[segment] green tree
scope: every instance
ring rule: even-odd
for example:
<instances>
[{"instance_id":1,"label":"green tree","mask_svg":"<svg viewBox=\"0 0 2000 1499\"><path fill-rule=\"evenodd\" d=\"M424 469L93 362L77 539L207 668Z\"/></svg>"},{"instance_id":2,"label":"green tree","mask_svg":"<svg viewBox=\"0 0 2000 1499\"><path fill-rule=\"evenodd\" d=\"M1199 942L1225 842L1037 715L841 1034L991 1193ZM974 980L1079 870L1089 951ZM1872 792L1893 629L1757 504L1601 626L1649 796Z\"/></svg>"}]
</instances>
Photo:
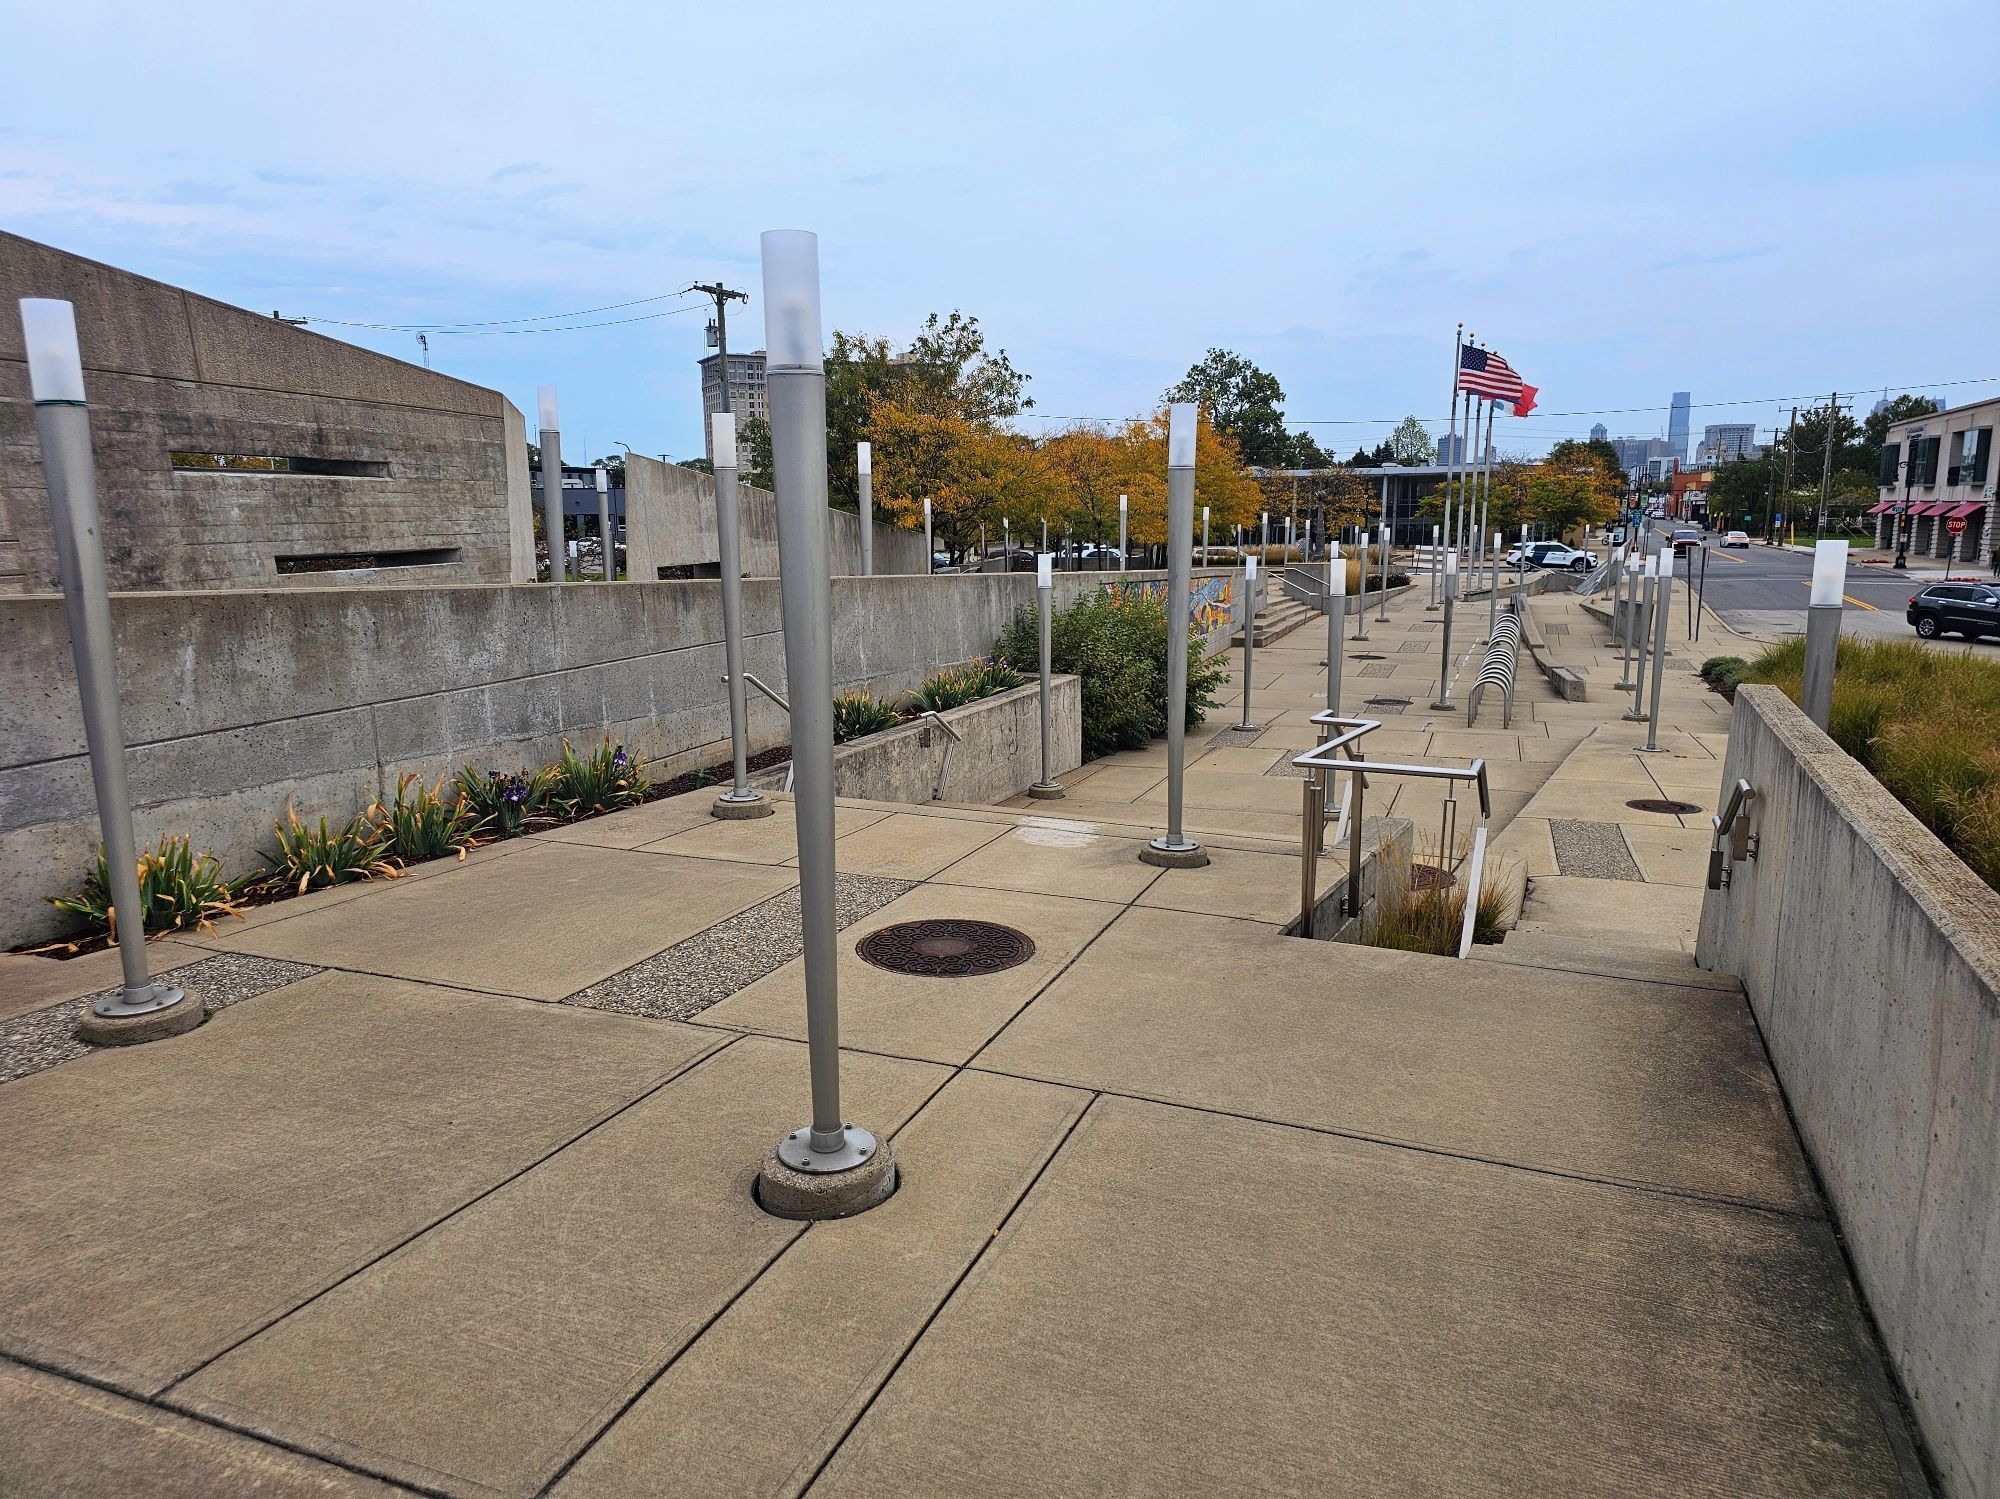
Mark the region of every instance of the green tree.
<instances>
[{"instance_id":1,"label":"green tree","mask_svg":"<svg viewBox=\"0 0 2000 1499\"><path fill-rule=\"evenodd\" d=\"M1436 445L1422 422L1414 414L1405 418L1390 435L1388 442L1396 462L1407 465L1427 465L1434 462L1436 455Z\"/></svg>"},{"instance_id":2,"label":"green tree","mask_svg":"<svg viewBox=\"0 0 2000 1499\"><path fill-rule=\"evenodd\" d=\"M1312 470L1324 470L1336 467L1338 460L1321 448L1311 433L1300 432L1291 435L1289 466L1293 468Z\"/></svg>"},{"instance_id":3,"label":"green tree","mask_svg":"<svg viewBox=\"0 0 2000 1499\"><path fill-rule=\"evenodd\" d=\"M1276 378L1241 356L1213 347L1163 398L1167 402L1197 402L1215 428L1233 438L1246 464L1262 467L1284 467L1289 465L1294 440L1284 426L1282 408L1285 394Z\"/></svg>"},{"instance_id":4,"label":"green tree","mask_svg":"<svg viewBox=\"0 0 2000 1499\"><path fill-rule=\"evenodd\" d=\"M774 491L772 439L768 422L760 417L752 416L745 422L744 435L750 455L750 467L742 476L742 481L749 486L769 491Z\"/></svg>"},{"instance_id":5,"label":"green tree","mask_svg":"<svg viewBox=\"0 0 2000 1499\"><path fill-rule=\"evenodd\" d=\"M1942 409L1938 402L1928 397L1903 394L1891 399L1884 408L1866 418L1862 428L1863 440L1858 462L1853 465L1874 472L1877 452L1888 442L1888 430L1893 424L1934 414Z\"/></svg>"}]
</instances>

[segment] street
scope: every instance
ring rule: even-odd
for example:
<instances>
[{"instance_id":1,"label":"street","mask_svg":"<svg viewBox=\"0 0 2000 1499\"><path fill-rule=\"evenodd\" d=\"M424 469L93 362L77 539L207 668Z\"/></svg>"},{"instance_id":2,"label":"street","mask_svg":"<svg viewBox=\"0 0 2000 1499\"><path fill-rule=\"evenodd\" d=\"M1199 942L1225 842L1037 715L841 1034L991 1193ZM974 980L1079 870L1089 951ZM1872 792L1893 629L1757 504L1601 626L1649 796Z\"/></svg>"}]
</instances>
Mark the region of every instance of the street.
<instances>
[{"instance_id":1,"label":"street","mask_svg":"<svg viewBox=\"0 0 2000 1499\"><path fill-rule=\"evenodd\" d=\"M1754 544L1748 549L1707 548L1706 579L1702 581L1702 556L1692 557L1703 603L1737 631L1769 640L1803 631L1813 562L1810 553ZM1908 599L1921 588L1946 577L1942 563L1930 558L1912 558L1913 568L1903 572L1879 563L1850 563L1842 621L1843 633L1866 638L1917 638L1903 616ZM1986 577L1976 565L1959 563L1951 577ZM1690 558L1679 562L1678 576L1685 581ZM1952 650L1965 649L1964 641L1938 642ZM1996 651L1993 642L1979 642L1976 650Z\"/></svg>"}]
</instances>

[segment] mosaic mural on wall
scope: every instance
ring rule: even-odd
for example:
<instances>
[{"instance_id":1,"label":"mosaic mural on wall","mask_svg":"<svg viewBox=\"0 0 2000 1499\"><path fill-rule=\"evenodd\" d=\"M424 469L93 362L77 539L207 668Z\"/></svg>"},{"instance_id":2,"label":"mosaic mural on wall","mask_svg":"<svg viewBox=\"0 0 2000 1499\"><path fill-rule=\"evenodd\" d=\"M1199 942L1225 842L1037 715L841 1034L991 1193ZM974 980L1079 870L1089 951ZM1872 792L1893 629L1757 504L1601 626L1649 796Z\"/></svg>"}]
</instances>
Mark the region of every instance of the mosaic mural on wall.
<instances>
[{"instance_id":1,"label":"mosaic mural on wall","mask_svg":"<svg viewBox=\"0 0 2000 1499\"><path fill-rule=\"evenodd\" d=\"M1189 589L1189 624L1191 631L1206 636L1222 632L1233 632L1235 625L1233 575L1191 578ZM1148 596L1164 600L1168 586L1165 580L1131 580L1107 583L1107 588L1118 598Z\"/></svg>"}]
</instances>

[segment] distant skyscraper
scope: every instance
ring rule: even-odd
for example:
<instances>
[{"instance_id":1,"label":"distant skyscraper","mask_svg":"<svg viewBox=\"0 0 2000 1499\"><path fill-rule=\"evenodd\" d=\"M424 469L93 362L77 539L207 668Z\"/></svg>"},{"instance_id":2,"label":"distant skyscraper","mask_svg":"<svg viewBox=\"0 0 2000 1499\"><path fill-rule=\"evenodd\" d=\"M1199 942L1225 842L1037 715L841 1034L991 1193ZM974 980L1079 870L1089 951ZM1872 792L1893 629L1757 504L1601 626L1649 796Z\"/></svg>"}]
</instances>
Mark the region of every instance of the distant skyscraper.
<instances>
[{"instance_id":1,"label":"distant skyscraper","mask_svg":"<svg viewBox=\"0 0 2000 1499\"><path fill-rule=\"evenodd\" d=\"M739 468L747 472L751 466L748 424L752 418L767 420L769 415L765 352L759 350L752 353L731 353L728 357L729 406L735 418ZM700 360L703 400L705 451L713 463L712 426L707 417L722 411L722 362L719 355L711 354Z\"/></svg>"},{"instance_id":2,"label":"distant skyscraper","mask_svg":"<svg viewBox=\"0 0 2000 1499\"><path fill-rule=\"evenodd\" d=\"M1672 454L1685 466L1688 458L1688 447L1690 434L1691 392L1675 392L1672 397L1667 439Z\"/></svg>"},{"instance_id":3,"label":"distant skyscraper","mask_svg":"<svg viewBox=\"0 0 2000 1499\"><path fill-rule=\"evenodd\" d=\"M1448 432L1438 438L1438 452L1437 463L1442 466L1451 466L1460 462L1466 446L1466 440L1463 434L1452 433Z\"/></svg>"},{"instance_id":4,"label":"distant skyscraper","mask_svg":"<svg viewBox=\"0 0 2000 1499\"><path fill-rule=\"evenodd\" d=\"M1755 457L1761 450L1756 442L1754 424L1717 424L1704 427L1704 438L1698 451L1698 460L1704 464Z\"/></svg>"},{"instance_id":5,"label":"distant skyscraper","mask_svg":"<svg viewBox=\"0 0 2000 1499\"><path fill-rule=\"evenodd\" d=\"M1599 442L1608 440L1608 429L1603 423L1596 423L1590 430L1590 441Z\"/></svg>"}]
</instances>

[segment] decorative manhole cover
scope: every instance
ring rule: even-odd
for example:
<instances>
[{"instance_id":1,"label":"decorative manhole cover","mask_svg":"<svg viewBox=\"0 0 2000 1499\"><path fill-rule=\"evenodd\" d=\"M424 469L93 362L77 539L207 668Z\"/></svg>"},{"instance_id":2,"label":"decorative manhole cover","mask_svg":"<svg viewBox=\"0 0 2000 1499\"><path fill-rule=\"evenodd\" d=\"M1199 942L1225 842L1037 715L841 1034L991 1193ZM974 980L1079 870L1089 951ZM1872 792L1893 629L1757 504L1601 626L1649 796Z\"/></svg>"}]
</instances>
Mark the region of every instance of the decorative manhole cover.
<instances>
[{"instance_id":1,"label":"decorative manhole cover","mask_svg":"<svg viewBox=\"0 0 2000 1499\"><path fill-rule=\"evenodd\" d=\"M1699 812L1703 809L1697 804L1676 800L1660 798L1630 800L1625 804L1631 808L1644 811L1668 814L1687 814Z\"/></svg>"},{"instance_id":2,"label":"decorative manhole cover","mask_svg":"<svg viewBox=\"0 0 2000 1499\"><path fill-rule=\"evenodd\" d=\"M870 934L858 943L857 953L870 964L892 972L935 977L979 976L999 972L1025 962L1036 950L1031 937L998 923L956 919L930 919L890 925Z\"/></svg>"},{"instance_id":3,"label":"decorative manhole cover","mask_svg":"<svg viewBox=\"0 0 2000 1499\"><path fill-rule=\"evenodd\" d=\"M1410 866L1410 885L1413 890L1424 891L1450 887L1455 884L1455 876L1452 872L1430 864L1418 862Z\"/></svg>"},{"instance_id":4,"label":"decorative manhole cover","mask_svg":"<svg viewBox=\"0 0 2000 1499\"><path fill-rule=\"evenodd\" d=\"M1413 700L1407 697L1379 696L1366 699L1366 703L1371 706L1391 706L1406 707L1411 705Z\"/></svg>"}]
</instances>

